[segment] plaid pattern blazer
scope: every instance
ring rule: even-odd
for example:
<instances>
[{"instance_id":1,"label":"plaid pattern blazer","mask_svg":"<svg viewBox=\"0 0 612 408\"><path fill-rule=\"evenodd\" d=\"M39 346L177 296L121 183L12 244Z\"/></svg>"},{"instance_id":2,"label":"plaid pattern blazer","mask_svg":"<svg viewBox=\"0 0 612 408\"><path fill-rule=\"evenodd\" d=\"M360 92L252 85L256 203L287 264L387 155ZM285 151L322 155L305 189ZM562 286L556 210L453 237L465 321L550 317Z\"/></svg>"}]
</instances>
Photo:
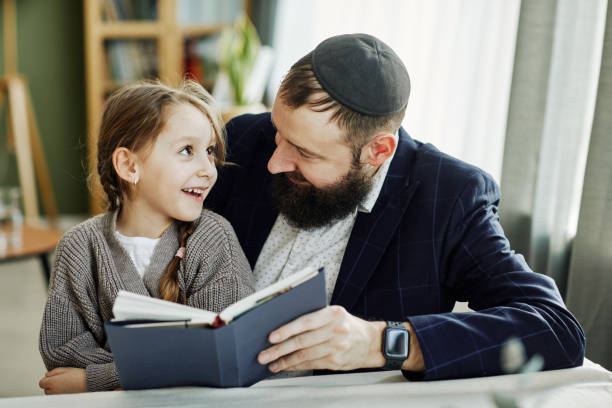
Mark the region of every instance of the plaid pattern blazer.
<instances>
[{"instance_id":1,"label":"plaid pattern blazer","mask_svg":"<svg viewBox=\"0 0 612 408\"><path fill-rule=\"evenodd\" d=\"M511 336L521 339L529 356L538 353L544 358L546 370L581 365L584 357L585 338L580 325L566 308L553 280L530 270L523 257L512 251L501 227L497 213L501 193L494 180L482 170L444 154L432 146L412 139L400 128L398 146L379 197L371 213L359 213L346 249L331 302L364 319L410 321L421 346L426 368L423 379L440 379L501 374L500 347ZM239 116L228 124L228 161L234 164L221 168L218 181L206 202L207 206L227 218L233 226L252 268L279 213L269 193L270 175L266 167L275 147L274 134L269 114ZM475 313L450 313L456 301L467 301Z\"/></svg>"}]
</instances>

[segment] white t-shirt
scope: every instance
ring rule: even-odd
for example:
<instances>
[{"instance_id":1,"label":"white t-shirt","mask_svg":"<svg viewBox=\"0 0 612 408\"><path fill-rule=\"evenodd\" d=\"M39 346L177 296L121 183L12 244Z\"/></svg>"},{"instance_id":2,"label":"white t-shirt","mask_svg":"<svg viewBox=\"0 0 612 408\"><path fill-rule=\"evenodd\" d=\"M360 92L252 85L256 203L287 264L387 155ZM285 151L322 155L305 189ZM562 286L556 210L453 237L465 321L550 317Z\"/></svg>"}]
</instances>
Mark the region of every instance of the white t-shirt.
<instances>
[{"instance_id":1,"label":"white t-shirt","mask_svg":"<svg viewBox=\"0 0 612 408\"><path fill-rule=\"evenodd\" d=\"M131 237L122 235L119 231L115 231L115 236L121 245L129 255L140 276L143 277L152 257L154 249L161 238Z\"/></svg>"}]
</instances>

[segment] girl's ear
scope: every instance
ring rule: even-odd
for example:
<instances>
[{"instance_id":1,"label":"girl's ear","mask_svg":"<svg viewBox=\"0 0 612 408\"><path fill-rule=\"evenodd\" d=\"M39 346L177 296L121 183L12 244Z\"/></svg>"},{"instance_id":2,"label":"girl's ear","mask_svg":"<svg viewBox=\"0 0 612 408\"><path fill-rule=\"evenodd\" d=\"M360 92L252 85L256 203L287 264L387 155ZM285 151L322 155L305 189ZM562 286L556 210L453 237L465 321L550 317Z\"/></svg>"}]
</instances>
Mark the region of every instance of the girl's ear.
<instances>
[{"instance_id":1,"label":"girl's ear","mask_svg":"<svg viewBox=\"0 0 612 408\"><path fill-rule=\"evenodd\" d=\"M136 154L125 147L119 147L113 152L112 157L113 166L118 176L127 183L136 185L139 180L139 168Z\"/></svg>"},{"instance_id":2,"label":"girl's ear","mask_svg":"<svg viewBox=\"0 0 612 408\"><path fill-rule=\"evenodd\" d=\"M377 135L363 147L361 154L361 162L370 164L371 166L378 167L394 154L397 144L397 142L393 134L386 133L382 133Z\"/></svg>"}]
</instances>

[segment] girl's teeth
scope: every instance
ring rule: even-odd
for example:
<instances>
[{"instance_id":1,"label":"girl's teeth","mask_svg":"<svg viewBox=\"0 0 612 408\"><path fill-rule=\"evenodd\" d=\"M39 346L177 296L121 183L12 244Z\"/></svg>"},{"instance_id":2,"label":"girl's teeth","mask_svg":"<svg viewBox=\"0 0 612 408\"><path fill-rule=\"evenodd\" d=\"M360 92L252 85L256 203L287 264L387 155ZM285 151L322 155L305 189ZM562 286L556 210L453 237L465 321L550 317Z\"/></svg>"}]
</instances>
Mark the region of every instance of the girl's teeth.
<instances>
[{"instance_id":1,"label":"girl's teeth","mask_svg":"<svg viewBox=\"0 0 612 408\"><path fill-rule=\"evenodd\" d=\"M203 190L199 189L184 189L183 191L187 192L188 193L196 194L200 195L203 194Z\"/></svg>"}]
</instances>

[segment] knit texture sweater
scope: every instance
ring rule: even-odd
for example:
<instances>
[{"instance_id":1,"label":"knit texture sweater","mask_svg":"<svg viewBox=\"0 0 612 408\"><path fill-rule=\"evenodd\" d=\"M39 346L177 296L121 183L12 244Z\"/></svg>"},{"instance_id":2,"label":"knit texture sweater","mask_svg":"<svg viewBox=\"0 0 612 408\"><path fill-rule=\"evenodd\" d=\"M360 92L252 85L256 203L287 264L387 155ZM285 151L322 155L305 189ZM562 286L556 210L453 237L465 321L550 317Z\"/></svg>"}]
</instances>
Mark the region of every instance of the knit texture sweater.
<instances>
[{"instance_id":1,"label":"knit texture sweater","mask_svg":"<svg viewBox=\"0 0 612 408\"><path fill-rule=\"evenodd\" d=\"M159 298L159 282L165 270L179 247L177 223L167 228L154 250L150 263L141 279L132 261L114 235L117 213L113 212L94 217L74 227L64 235L57 246L47 302L43 316L39 342L40 352L48 370L58 367L85 368L88 391L112 390L120 386L112 355L104 329L104 323L112 318L112 306L119 290L125 290L139 294ZM195 223L194 233L187 240L185 257L181 261L178 274L178 286L186 293L187 305L217 312L253 292L253 283L250 267L231 226L224 218L205 209Z\"/></svg>"}]
</instances>

